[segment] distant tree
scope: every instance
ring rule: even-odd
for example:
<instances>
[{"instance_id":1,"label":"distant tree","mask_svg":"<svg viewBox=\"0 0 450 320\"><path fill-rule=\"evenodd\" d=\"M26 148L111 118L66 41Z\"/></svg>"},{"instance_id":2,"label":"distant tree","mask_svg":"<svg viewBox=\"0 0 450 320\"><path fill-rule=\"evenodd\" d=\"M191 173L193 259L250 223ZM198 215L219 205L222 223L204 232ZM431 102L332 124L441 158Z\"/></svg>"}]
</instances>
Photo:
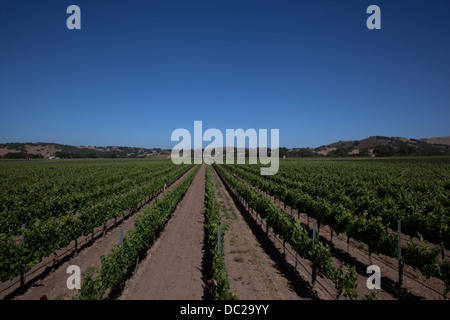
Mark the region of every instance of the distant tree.
<instances>
[{"instance_id":1,"label":"distant tree","mask_svg":"<svg viewBox=\"0 0 450 320\"><path fill-rule=\"evenodd\" d=\"M10 153L6 153L4 156L5 159L22 159L26 158L26 154L23 152L8 152Z\"/></svg>"},{"instance_id":2,"label":"distant tree","mask_svg":"<svg viewBox=\"0 0 450 320\"><path fill-rule=\"evenodd\" d=\"M374 138L382 140L390 140L392 139L386 136L374 136Z\"/></svg>"},{"instance_id":3,"label":"distant tree","mask_svg":"<svg viewBox=\"0 0 450 320\"><path fill-rule=\"evenodd\" d=\"M301 149L293 150L290 151L286 154L290 157L312 157L319 156L319 155L308 148L299 148Z\"/></svg>"},{"instance_id":4,"label":"distant tree","mask_svg":"<svg viewBox=\"0 0 450 320\"><path fill-rule=\"evenodd\" d=\"M359 151L359 156L370 156L369 149L367 148L361 148Z\"/></svg>"},{"instance_id":5,"label":"distant tree","mask_svg":"<svg viewBox=\"0 0 450 320\"><path fill-rule=\"evenodd\" d=\"M398 154L401 156L408 156L412 155L416 153L416 148L413 147L405 144L405 145L400 146L398 150Z\"/></svg>"},{"instance_id":6,"label":"distant tree","mask_svg":"<svg viewBox=\"0 0 450 320\"><path fill-rule=\"evenodd\" d=\"M66 158L67 156L67 154L66 153L61 151L58 151L54 153L54 156L60 158Z\"/></svg>"},{"instance_id":7,"label":"distant tree","mask_svg":"<svg viewBox=\"0 0 450 320\"><path fill-rule=\"evenodd\" d=\"M43 158L42 155L38 154L32 154L24 152L10 152L4 155L5 160L6 159L38 159Z\"/></svg>"},{"instance_id":8,"label":"distant tree","mask_svg":"<svg viewBox=\"0 0 450 320\"><path fill-rule=\"evenodd\" d=\"M288 153L288 149L284 147L280 147L282 148L279 148L279 157L282 158L285 156L287 157Z\"/></svg>"},{"instance_id":9,"label":"distant tree","mask_svg":"<svg viewBox=\"0 0 450 320\"><path fill-rule=\"evenodd\" d=\"M395 153L395 149L388 145L378 145L374 148L373 152L375 155L375 156L379 157L394 156L396 152Z\"/></svg>"}]
</instances>

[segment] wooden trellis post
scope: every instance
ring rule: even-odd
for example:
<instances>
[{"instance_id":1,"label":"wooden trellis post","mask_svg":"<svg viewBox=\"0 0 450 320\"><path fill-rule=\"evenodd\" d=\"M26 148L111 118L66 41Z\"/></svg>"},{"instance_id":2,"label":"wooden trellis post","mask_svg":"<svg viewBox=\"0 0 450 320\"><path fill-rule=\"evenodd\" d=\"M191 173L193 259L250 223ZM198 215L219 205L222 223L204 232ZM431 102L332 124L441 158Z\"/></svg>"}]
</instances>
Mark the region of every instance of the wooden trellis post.
<instances>
[{"instance_id":1,"label":"wooden trellis post","mask_svg":"<svg viewBox=\"0 0 450 320\"><path fill-rule=\"evenodd\" d=\"M401 220L398 220L398 266L399 278L398 283L399 281L399 287L403 286L402 285L403 279L403 264L402 260L401 241Z\"/></svg>"}]
</instances>

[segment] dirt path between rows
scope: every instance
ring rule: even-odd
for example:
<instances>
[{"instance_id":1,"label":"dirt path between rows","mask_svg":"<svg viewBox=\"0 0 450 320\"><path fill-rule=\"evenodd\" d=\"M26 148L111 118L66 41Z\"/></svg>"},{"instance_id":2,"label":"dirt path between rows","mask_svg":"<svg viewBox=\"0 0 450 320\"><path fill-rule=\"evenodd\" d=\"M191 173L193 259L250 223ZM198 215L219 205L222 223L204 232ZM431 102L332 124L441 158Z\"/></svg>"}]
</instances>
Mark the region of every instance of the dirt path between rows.
<instances>
[{"instance_id":1,"label":"dirt path between rows","mask_svg":"<svg viewBox=\"0 0 450 320\"><path fill-rule=\"evenodd\" d=\"M355 266L358 277L358 299L363 299L376 291L376 299L381 300L416 300L420 299L433 300L443 300L444 284L436 278L427 278L408 265L404 265L403 285L401 291L398 290L397 282L398 280L398 268L396 259L379 254L372 254L370 260L366 245L351 239L349 245L347 243L347 236L343 234L338 235L334 234L331 242L331 235L330 228L326 226L322 226L316 230L319 238L330 247L335 266L338 266L337 262L343 262ZM314 220L312 218L308 219L307 215L289 207L279 200L269 196L276 205L284 209L284 211L298 218L302 224L312 234ZM381 278L381 290L369 290L367 287L367 278L371 275L367 273L367 267L374 264L380 268Z\"/></svg>"},{"instance_id":2,"label":"dirt path between rows","mask_svg":"<svg viewBox=\"0 0 450 320\"><path fill-rule=\"evenodd\" d=\"M424 277L419 271L415 271L409 266L405 265L402 289L400 293L397 287L398 273L395 259L382 255L372 254L371 260L369 259L366 246L352 239L347 247L347 236L342 234L337 237L335 233L332 241L329 227L323 226L317 230L317 236L330 247L333 258L333 265L337 267L339 262L343 262L355 266L358 277L358 299L363 299L374 292L377 293L376 299L381 300L389 300L406 299L413 300L417 299L438 300L443 300L442 292L444 291L443 283L437 279ZM275 205L284 209L284 211L298 218L304 227L312 234L313 224L313 218L309 219L305 213L300 213L296 210L291 208L275 197L268 195ZM366 273L367 269L369 265L377 265L381 271L381 290L368 290L366 280L371 275ZM331 287L327 289L331 292L336 291ZM267 194L259 189L260 194L266 195ZM240 178L241 181L248 183L244 179Z\"/></svg>"},{"instance_id":3,"label":"dirt path between rows","mask_svg":"<svg viewBox=\"0 0 450 320\"><path fill-rule=\"evenodd\" d=\"M204 216L205 174L206 165L204 163L199 170L191 185L153 246L148 250L146 258L139 264L138 269L132 277L126 282L119 300L181 300L199 300L205 298L205 278L203 274L204 242Z\"/></svg>"},{"instance_id":4,"label":"dirt path between rows","mask_svg":"<svg viewBox=\"0 0 450 320\"><path fill-rule=\"evenodd\" d=\"M238 299L247 300L286 300L313 299L318 298L313 289L302 275L298 274L285 260L276 247L259 228L249 215L235 200L229 192L213 168L210 168L214 183L216 198L221 208L222 224L229 226L225 234L224 250L225 254L225 262L229 275L231 292L237 295Z\"/></svg>"},{"instance_id":5,"label":"dirt path between rows","mask_svg":"<svg viewBox=\"0 0 450 320\"><path fill-rule=\"evenodd\" d=\"M63 256L57 257L60 261L57 268L48 272L44 272L42 276L38 276L39 279L32 284L24 293L15 294L11 299L24 300L37 300L45 296L48 300L61 299L70 299L78 294L78 289L71 290L67 288L66 282L70 274L66 273L68 266L73 265L79 266L82 274L89 268L100 268L101 264L100 256L109 254L114 246L120 242L120 230L122 227L124 236L134 227L135 218L142 213L144 209L154 203L154 199L146 203L136 214L124 213L124 219L117 219L117 224L115 228L113 222L103 237L103 234L100 227L99 231L92 244L86 243L76 256L74 254L74 240L68 247L58 251L63 252ZM192 168L166 188L166 192L176 186ZM46 258L43 262L44 266L50 267L53 263L51 258ZM165 194L162 192L156 197L160 198ZM79 245L84 239L78 239ZM92 239L90 235L85 238Z\"/></svg>"}]
</instances>

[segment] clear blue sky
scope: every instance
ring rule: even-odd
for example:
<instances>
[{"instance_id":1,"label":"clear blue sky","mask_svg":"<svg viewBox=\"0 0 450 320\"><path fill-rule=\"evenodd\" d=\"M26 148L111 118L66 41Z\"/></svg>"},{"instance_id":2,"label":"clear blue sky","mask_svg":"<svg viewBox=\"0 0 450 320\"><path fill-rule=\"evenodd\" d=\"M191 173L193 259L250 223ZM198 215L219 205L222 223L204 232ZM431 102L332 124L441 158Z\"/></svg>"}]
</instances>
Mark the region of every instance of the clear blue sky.
<instances>
[{"instance_id":1,"label":"clear blue sky","mask_svg":"<svg viewBox=\"0 0 450 320\"><path fill-rule=\"evenodd\" d=\"M203 120L203 128L234 129L279 129L281 147L315 147L340 140L361 139L374 135L422 138L450 135L450 0L436 0L370 0L311 1L261 0L152 0L148 1L126 0L47 0L37 1L1 0L0 8L0 142L53 142L66 144L105 146L110 145L171 148L176 144L169 139L173 130L184 127L193 133L193 120ZM381 8L381 30L368 30L366 8L374 3ZM67 30L67 6L75 4L81 8L81 30Z\"/></svg>"}]
</instances>

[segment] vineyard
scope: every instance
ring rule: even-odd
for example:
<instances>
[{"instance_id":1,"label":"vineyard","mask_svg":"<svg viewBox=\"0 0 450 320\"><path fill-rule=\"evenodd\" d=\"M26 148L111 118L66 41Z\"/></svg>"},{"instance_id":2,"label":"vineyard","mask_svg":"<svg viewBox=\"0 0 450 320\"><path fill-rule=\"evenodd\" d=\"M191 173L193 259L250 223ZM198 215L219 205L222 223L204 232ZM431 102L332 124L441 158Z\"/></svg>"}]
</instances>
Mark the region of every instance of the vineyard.
<instances>
[{"instance_id":1,"label":"vineyard","mask_svg":"<svg viewBox=\"0 0 450 320\"><path fill-rule=\"evenodd\" d=\"M260 165L174 165L170 159L114 159L17 162L11 161L0 162L0 294L3 299L37 299L43 296L52 299L206 299L333 299L448 299L450 281L450 159L443 157L381 160L320 160L282 159L278 174L271 176L260 176ZM66 284L68 265L80 265L82 279L80 289L70 290ZM382 288L368 289L368 265L380 266ZM271 278L273 282L255 281L251 279Z\"/></svg>"}]
</instances>

